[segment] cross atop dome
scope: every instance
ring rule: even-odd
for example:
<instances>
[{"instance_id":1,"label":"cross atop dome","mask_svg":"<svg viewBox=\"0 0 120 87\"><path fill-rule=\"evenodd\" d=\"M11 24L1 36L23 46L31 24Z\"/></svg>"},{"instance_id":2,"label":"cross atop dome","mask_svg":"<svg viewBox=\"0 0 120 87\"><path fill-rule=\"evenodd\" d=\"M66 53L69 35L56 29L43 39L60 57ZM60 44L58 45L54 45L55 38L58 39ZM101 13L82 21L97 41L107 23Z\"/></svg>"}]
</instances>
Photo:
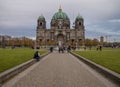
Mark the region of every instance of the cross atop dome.
<instances>
[{"instance_id":1,"label":"cross atop dome","mask_svg":"<svg viewBox=\"0 0 120 87\"><path fill-rule=\"evenodd\" d=\"M59 12L62 12L62 9L60 4L59 8Z\"/></svg>"}]
</instances>

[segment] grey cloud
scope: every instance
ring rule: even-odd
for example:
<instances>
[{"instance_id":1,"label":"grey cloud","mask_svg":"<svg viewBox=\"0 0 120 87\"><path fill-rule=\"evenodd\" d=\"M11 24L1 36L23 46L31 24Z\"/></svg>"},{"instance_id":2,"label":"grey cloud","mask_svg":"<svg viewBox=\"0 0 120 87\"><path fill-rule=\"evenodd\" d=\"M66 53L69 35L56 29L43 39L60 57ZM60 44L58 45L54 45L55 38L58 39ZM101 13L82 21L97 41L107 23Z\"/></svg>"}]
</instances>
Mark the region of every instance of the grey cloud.
<instances>
[{"instance_id":1,"label":"grey cloud","mask_svg":"<svg viewBox=\"0 0 120 87\"><path fill-rule=\"evenodd\" d=\"M15 30L15 29L18 30L22 28L25 30L24 34L22 35L29 35L28 31L27 33L28 27L33 33L33 27L35 32L36 29L37 21L38 16L42 14L44 15L47 21L47 26L49 29L51 19L54 13L58 11L59 6L61 3L63 11L67 13L70 18L72 25L72 21L73 23L75 19L79 12L84 18L85 22L86 34L86 38L88 35L88 38L91 32L93 36L93 37L99 35L106 34L110 34L114 35L114 32L117 31L118 33L117 35L119 35L119 29L120 25L119 26L120 15L120 11L119 7L120 3L120 0L74 0L52 0L53 1L49 0L0 0L0 34L5 32L5 30L9 30L13 28L14 28L14 30L12 33L16 33ZM16 35L19 35L18 31ZM33 36L35 36L34 34Z\"/></svg>"},{"instance_id":2,"label":"grey cloud","mask_svg":"<svg viewBox=\"0 0 120 87\"><path fill-rule=\"evenodd\" d=\"M108 20L108 22L116 23L120 23L120 19L115 19L111 20Z\"/></svg>"}]
</instances>

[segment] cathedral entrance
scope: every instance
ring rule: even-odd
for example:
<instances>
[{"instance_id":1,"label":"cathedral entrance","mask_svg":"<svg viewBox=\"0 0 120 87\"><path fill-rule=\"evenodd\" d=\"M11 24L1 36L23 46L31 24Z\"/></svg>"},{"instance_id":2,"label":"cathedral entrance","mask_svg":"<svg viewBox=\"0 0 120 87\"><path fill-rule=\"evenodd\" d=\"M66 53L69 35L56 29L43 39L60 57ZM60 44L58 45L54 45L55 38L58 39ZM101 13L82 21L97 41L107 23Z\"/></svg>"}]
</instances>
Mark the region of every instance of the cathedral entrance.
<instances>
[{"instance_id":1,"label":"cathedral entrance","mask_svg":"<svg viewBox=\"0 0 120 87\"><path fill-rule=\"evenodd\" d=\"M62 34L58 34L57 37L58 45L62 46L64 43L64 35Z\"/></svg>"}]
</instances>

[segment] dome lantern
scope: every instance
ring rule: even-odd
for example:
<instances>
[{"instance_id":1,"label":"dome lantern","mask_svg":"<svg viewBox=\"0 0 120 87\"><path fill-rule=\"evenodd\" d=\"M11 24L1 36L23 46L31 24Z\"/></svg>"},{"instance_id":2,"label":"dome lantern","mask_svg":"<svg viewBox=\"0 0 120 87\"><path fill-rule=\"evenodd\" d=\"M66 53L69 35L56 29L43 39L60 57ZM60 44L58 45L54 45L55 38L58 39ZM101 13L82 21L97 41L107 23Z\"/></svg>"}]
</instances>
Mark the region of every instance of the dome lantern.
<instances>
[{"instance_id":1,"label":"dome lantern","mask_svg":"<svg viewBox=\"0 0 120 87\"><path fill-rule=\"evenodd\" d=\"M60 12L62 12L62 9L60 4L59 11Z\"/></svg>"}]
</instances>

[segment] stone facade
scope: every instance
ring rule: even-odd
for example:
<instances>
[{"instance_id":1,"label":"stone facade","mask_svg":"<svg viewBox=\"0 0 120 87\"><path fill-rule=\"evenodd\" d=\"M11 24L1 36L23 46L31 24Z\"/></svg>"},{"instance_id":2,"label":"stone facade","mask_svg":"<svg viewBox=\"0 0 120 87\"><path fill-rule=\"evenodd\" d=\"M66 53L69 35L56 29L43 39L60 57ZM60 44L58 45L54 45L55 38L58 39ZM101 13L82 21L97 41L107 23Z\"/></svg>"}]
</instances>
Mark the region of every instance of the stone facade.
<instances>
[{"instance_id":1,"label":"stone facade","mask_svg":"<svg viewBox=\"0 0 120 87\"><path fill-rule=\"evenodd\" d=\"M70 26L70 20L66 13L62 12L61 6L58 11L59 12L56 12L53 16L51 20L51 27L50 29L46 29L46 21L44 17L45 16L40 15L42 16L39 16L37 23L39 24L37 24L36 37L36 42L37 46L48 45L60 45L58 44L65 45L75 45L79 46L84 44L85 36L84 22L84 18L83 20L82 16L78 15L75 20L74 25L74 29L71 29Z\"/></svg>"}]
</instances>

